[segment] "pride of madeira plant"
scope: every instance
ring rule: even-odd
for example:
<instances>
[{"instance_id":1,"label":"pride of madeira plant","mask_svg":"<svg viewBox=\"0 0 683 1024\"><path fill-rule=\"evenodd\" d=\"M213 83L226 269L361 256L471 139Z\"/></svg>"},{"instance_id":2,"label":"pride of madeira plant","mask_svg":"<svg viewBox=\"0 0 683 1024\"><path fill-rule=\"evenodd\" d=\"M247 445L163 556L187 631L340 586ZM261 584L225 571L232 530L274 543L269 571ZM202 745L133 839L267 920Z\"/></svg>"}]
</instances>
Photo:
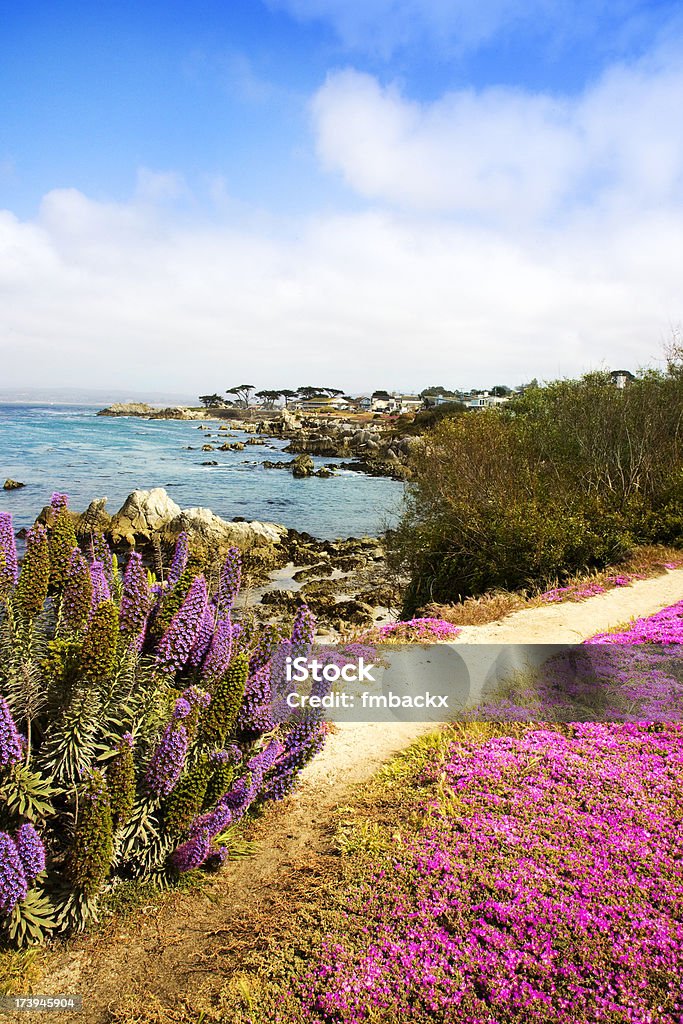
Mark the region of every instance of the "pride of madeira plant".
<instances>
[{"instance_id":1,"label":"pride of madeira plant","mask_svg":"<svg viewBox=\"0 0 683 1024\"><path fill-rule=\"evenodd\" d=\"M292 717L274 697L269 672L288 649L312 642L314 622L305 605L299 609L290 638L278 638L271 630L251 631L234 619L233 608L240 584L241 564L237 548L228 553L215 594L209 594L205 578L187 572L188 538L181 534L165 581L159 582L146 570L138 553L132 553L122 574L103 537L94 537L87 552L79 549L65 494L53 495L47 525L29 529L20 571L10 515L0 512L0 943L20 945L87 927L96 917L101 896L123 881L148 878L163 886L192 868L218 866L228 853L220 838L258 801L281 798L290 790L299 771L322 746L326 729L320 718Z\"/></svg>"}]
</instances>

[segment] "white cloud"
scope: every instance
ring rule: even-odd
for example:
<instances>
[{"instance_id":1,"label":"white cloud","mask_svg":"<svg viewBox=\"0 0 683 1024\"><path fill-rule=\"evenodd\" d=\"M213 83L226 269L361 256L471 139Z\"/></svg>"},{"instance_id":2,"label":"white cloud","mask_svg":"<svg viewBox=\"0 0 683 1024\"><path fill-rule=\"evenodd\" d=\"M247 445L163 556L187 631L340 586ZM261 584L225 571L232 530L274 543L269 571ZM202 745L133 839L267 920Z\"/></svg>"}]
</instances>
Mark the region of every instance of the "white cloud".
<instances>
[{"instance_id":1,"label":"white cloud","mask_svg":"<svg viewBox=\"0 0 683 1024\"><path fill-rule=\"evenodd\" d=\"M561 232L542 232L523 237L504 231L375 211L313 218L290 237L222 224L189 226L134 202L108 207L73 191L50 192L36 222L21 222L7 212L0 217L0 340L5 384L116 386L190 391L223 390L234 378L247 377L264 386L293 386L310 381L328 381L344 388L417 387L440 381L453 386L508 382L580 371L601 363L633 366L657 356L669 324L682 318L678 258L683 232L682 212L647 213L628 223L588 218Z\"/></svg>"},{"instance_id":2,"label":"white cloud","mask_svg":"<svg viewBox=\"0 0 683 1024\"><path fill-rule=\"evenodd\" d=\"M679 60L647 60L638 65L615 67L580 97L570 99L501 88L455 91L430 104L408 101L394 86L382 87L373 76L350 70L332 73L311 104L320 156L329 168L340 171L349 185L363 196L418 210L477 216L493 221L527 222L530 218L562 215L584 206L623 201L640 205L679 201L683 195L683 124L678 113L683 107L683 66Z\"/></svg>"},{"instance_id":3,"label":"white cloud","mask_svg":"<svg viewBox=\"0 0 683 1024\"><path fill-rule=\"evenodd\" d=\"M616 67L576 100L491 90L456 93L422 106L354 71L331 76L312 104L321 154L366 201L366 209L347 213L321 212L294 223L278 222L233 201L222 178L207 180L212 215L200 215L208 197L192 195L179 175L144 171L129 202L101 203L71 188L47 193L36 219L22 221L8 211L0 212L0 348L4 385L87 385L204 393L245 377L265 388L323 382L358 391L377 387L472 386L575 374L599 365L634 367L657 358L672 324L683 322L679 264L683 243L683 131L677 114L683 100L683 75L676 60L659 55L637 65Z\"/></svg>"}]
</instances>

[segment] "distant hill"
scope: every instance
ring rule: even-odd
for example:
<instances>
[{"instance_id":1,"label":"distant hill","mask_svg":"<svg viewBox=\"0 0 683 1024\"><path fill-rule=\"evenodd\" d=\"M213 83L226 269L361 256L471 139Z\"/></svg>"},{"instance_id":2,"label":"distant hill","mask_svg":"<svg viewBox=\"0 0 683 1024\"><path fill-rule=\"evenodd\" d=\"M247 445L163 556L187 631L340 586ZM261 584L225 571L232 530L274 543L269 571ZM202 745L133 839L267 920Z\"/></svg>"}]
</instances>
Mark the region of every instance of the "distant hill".
<instances>
[{"instance_id":1,"label":"distant hill","mask_svg":"<svg viewBox=\"0 0 683 1024\"><path fill-rule=\"evenodd\" d=\"M150 404L171 405L198 405L198 397L193 395L156 391L141 392L116 389L96 389L69 387L55 388L42 388L38 387L12 388L2 387L0 391L0 403L33 403L104 406L115 403L132 402L146 402Z\"/></svg>"}]
</instances>

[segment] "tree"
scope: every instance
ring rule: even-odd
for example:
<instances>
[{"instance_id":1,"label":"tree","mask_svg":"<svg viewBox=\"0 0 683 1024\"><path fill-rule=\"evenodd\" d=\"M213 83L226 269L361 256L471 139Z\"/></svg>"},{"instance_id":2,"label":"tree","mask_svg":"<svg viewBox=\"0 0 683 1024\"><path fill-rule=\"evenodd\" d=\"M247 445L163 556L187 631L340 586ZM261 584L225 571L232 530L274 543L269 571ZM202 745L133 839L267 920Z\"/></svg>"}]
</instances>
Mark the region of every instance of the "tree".
<instances>
[{"instance_id":1,"label":"tree","mask_svg":"<svg viewBox=\"0 0 683 1024\"><path fill-rule=\"evenodd\" d=\"M506 397L512 393L510 388L504 385L498 385L491 388L491 394L496 397Z\"/></svg>"},{"instance_id":2,"label":"tree","mask_svg":"<svg viewBox=\"0 0 683 1024\"><path fill-rule=\"evenodd\" d=\"M285 408L287 408L289 400L294 399L298 396L298 392L288 389L284 389L279 392L279 395L283 397L285 405Z\"/></svg>"},{"instance_id":3,"label":"tree","mask_svg":"<svg viewBox=\"0 0 683 1024\"><path fill-rule=\"evenodd\" d=\"M250 399L250 393L254 390L254 386L249 384L242 384L225 390L227 395L237 395L237 404L246 409L248 408Z\"/></svg>"},{"instance_id":4,"label":"tree","mask_svg":"<svg viewBox=\"0 0 683 1024\"><path fill-rule=\"evenodd\" d=\"M256 397L262 399L267 408L271 409L281 394L281 392L274 390L261 390L256 393Z\"/></svg>"},{"instance_id":5,"label":"tree","mask_svg":"<svg viewBox=\"0 0 683 1024\"><path fill-rule=\"evenodd\" d=\"M476 414L452 415L424 434L411 459L412 476L401 520L389 539L392 564L411 579L403 612L410 615L430 601L451 601L496 590L536 590L566 582L572 575L617 564L634 544L666 544L680 546L683 542L683 389L674 363L666 372L642 371L623 389L616 388L608 372L587 374L578 381L558 380L544 387L530 387L501 410L483 409Z\"/></svg>"},{"instance_id":6,"label":"tree","mask_svg":"<svg viewBox=\"0 0 683 1024\"><path fill-rule=\"evenodd\" d=\"M305 400L315 399L323 396L325 392L323 388L306 386L298 388L298 395Z\"/></svg>"},{"instance_id":7,"label":"tree","mask_svg":"<svg viewBox=\"0 0 683 1024\"><path fill-rule=\"evenodd\" d=\"M200 402L207 408L214 408L222 406L224 404L224 400L220 394L214 393L214 394L199 396Z\"/></svg>"},{"instance_id":8,"label":"tree","mask_svg":"<svg viewBox=\"0 0 683 1024\"><path fill-rule=\"evenodd\" d=\"M421 397L434 396L438 395L442 396L446 396L453 393L441 386L434 386L432 387L428 387L424 389L419 393Z\"/></svg>"}]
</instances>

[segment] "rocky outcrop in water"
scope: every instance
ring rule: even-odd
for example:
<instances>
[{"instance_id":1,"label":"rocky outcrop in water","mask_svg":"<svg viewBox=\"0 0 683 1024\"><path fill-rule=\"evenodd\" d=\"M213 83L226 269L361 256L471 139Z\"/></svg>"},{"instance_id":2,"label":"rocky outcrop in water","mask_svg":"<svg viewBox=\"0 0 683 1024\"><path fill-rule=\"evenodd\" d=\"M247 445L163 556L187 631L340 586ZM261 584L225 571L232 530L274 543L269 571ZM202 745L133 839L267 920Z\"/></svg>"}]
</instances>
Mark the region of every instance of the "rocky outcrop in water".
<instances>
[{"instance_id":1,"label":"rocky outcrop in water","mask_svg":"<svg viewBox=\"0 0 683 1024\"><path fill-rule=\"evenodd\" d=\"M3 488L5 490L13 490L20 489L26 486L25 483L9 478L4 481Z\"/></svg>"},{"instance_id":2,"label":"rocky outcrop in water","mask_svg":"<svg viewBox=\"0 0 683 1024\"><path fill-rule=\"evenodd\" d=\"M128 416L152 419L160 419L195 420L208 418L206 410L193 409L181 406L174 406L161 409L145 403L133 403L116 403L97 412L97 416L119 417Z\"/></svg>"},{"instance_id":3,"label":"rocky outcrop in water","mask_svg":"<svg viewBox=\"0 0 683 1024\"><path fill-rule=\"evenodd\" d=\"M398 436L393 427L384 423L371 423L361 426L356 422L327 417L312 417L298 418L283 412L278 418L261 421L258 426L259 432L275 437L288 439L290 443L284 451L312 456L342 458L347 460L342 467L374 476L387 476L400 480L409 478L408 458L416 442L415 438Z\"/></svg>"}]
</instances>

